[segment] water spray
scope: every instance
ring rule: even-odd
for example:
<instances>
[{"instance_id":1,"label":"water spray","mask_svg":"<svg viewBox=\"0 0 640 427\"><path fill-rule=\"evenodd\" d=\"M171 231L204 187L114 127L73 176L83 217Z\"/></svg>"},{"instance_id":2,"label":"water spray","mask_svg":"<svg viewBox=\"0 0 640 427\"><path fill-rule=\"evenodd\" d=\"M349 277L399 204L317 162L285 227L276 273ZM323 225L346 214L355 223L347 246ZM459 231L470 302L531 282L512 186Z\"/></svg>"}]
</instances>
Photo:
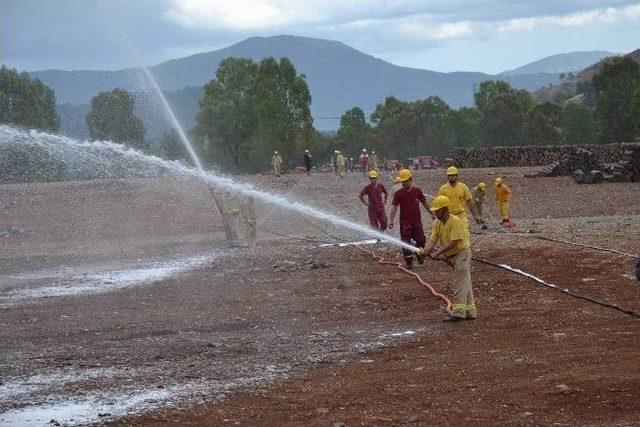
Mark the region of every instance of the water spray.
<instances>
[{"instance_id":1,"label":"water spray","mask_svg":"<svg viewBox=\"0 0 640 427\"><path fill-rule=\"evenodd\" d=\"M124 43L131 52L152 88L161 101L162 105L171 121L172 125L178 133L182 143L187 150L197 169L189 169L175 162L171 162L152 156L146 155L138 151L105 141L76 143L79 148L88 144L100 145L104 149L134 157L138 160L167 168L178 174L193 176L214 186L234 190L245 196L253 197L267 203L276 205L325 221L350 229L355 230L385 242L419 253L422 250L393 237L377 231L363 225L346 220L334 214L326 213L307 205L289 200L282 196L255 189L250 185L239 183L229 178L205 171L199 158L185 132L171 108L166 98L149 68L145 66L139 53L127 32L115 16L109 5L106 1L101 6L105 7L113 22L115 28L122 38ZM32 133L32 135L43 136L47 134Z\"/></svg>"},{"instance_id":2,"label":"water spray","mask_svg":"<svg viewBox=\"0 0 640 427\"><path fill-rule=\"evenodd\" d=\"M372 229L367 226L344 219L335 214L324 212L318 209L300 202L292 201L283 196L256 189L252 185L238 182L230 178L200 169L186 167L178 162L165 160L110 141L86 141L82 142L67 137L40 132L34 130L28 131L19 130L8 126L0 126L0 149L14 145L24 148L43 149L57 158L67 157L70 161L79 154L83 154L88 157L106 157L113 156L118 160L123 159L150 167L165 169L175 175L195 178L210 185L232 191L244 196L253 197L268 204L274 205L339 226L356 231L396 246L404 248L414 252L421 252L420 248L415 247L394 237Z\"/></svg>"}]
</instances>

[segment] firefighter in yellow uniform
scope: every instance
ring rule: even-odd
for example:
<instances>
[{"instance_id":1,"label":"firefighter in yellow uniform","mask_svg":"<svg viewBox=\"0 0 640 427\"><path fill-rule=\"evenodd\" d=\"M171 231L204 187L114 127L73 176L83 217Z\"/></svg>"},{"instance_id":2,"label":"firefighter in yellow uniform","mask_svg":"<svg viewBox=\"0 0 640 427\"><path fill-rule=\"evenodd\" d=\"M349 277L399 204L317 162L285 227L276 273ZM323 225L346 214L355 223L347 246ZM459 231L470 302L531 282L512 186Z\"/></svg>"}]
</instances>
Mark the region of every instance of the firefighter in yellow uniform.
<instances>
[{"instance_id":1,"label":"firefighter in yellow uniform","mask_svg":"<svg viewBox=\"0 0 640 427\"><path fill-rule=\"evenodd\" d=\"M239 206L240 220L244 226L246 239L248 245L253 246L255 245L257 234L257 225L254 198L252 197L241 197L239 201Z\"/></svg>"},{"instance_id":2,"label":"firefighter in yellow uniform","mask_svg":"<svg viewBox=\"0 0 640 427\"><path fill-rule=\"evenodd\" d=\"M476 211L479 220L478 223L482 225L482 229L485 230L487 229L487 225L485 224L485 220L483 212L484 203L486 200L486 185L484 182L480 182L478 185L471 190L474 204L475 204Z\"/></svg>"},{"instance_id":3,"label":"firefighter in yellow uniform","mask_svg":"<svg viewBox=\"0 0 640 427\"><path fill-rule=\"evenodd\" d=\"M272 165L274 173L275 176L279 177L281 173L282 166L283 160L281 156L279 155L278 151L275 151L273 156L272 159Z\"/></svg>"},{"instance_id":4,"label":"firefighter in yellow uniform","mask_svg":"<svg viewBox=\"0 0 640 427\"><path fill-rule=\"evenodd\" d=\"M371 152L370 161L370 168L371 170L375 170L377 171L379 167L379 160L377 155L375 151L373 151Z\"/></svg>"},{"instance_id":5,"label":"firefighter in yellow uniform","mask_svg":"<svg viewBox=\"0 0 640 427\"><path fill-rule=\"evenodd\" d=\"M341 152L337 150L336 152L336 156L337 172L341 178L342 177L343 177L345 173L345 164L346 160L344 156Z\"/></svg>"},{"instance_id":6,"label":"firefighter in yellow uniform","mask_svg":"<svg viewBox=\"0 0 640 427\"><path fill-rule=\"evenodd\" d=\"M444 321L456 322L467 319L472 320L478 316L474 298L471 279L471 264L470 235L468 227L464 225L460 218L450 213L452 204L448 197L440 195L433 200L430 210L437 216L432 224L431 233L423 252L435 259L445 259L453 268L452 282L453 294L452 315Z\"/></svg>"},{"instance_id":7,"label":"firefighter in yellow uniform","mask_svg":"<svg viewBox=\"0 0 640 427\"><path fill-rule=\"evenodd\" d=\"M469 227L469 222L467 216L467 206L471 211L473 216L477 223L481 223L475 208L475 205L472 201L472 195L467 185L458 181L458 169L454 166L452 166L447 169L446 173L448 181L449 182L441 186L438 192L438 196L446 196L450 202L450 206L449 210L451 214L459 217L468 229Z\"/></svg>"},{"instance_id":8,"label":"firefighter in yellow uniform","mask_svg":"<svg viewBox=\"0 0 640 427\"><path fill-rule=\"evenodd\" d=\"M504 183L502 178L498 177L494 179L494 187L493 191L494 195L502 221L501 224L507 224L511 223L509 216L509 206L512 192L510 188Z\"/></svg>"}]
</instances>

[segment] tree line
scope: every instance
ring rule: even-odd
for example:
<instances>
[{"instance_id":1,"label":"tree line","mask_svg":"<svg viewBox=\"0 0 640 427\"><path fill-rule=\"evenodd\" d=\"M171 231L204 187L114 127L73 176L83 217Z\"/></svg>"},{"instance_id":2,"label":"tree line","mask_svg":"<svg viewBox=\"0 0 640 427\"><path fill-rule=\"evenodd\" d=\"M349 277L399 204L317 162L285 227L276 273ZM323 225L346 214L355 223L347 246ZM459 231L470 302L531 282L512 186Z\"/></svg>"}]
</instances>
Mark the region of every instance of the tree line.
<instances>
[{"instance_id":1,"label":"tree line","mask_svg":"<svg viewBox=\"0 0 640 427\"><path fill-rule=\"evenodd\" d=\"M311 150L316 160L327 161L336 148L353 157L364 148L377 150L383 157L401 159L416 155L433 154L445 157L453 148L510 145L590 144L629 141L640 134L640 65L628 57L618 57L603 63L589 82L582 83L583 99L578 102L570 99L562 103L536 103L530 92L513 88L505 81L484 81L474 92L474 106L453 109L437 95L414 101L403 101L391 96L379 103L368 119L361 108L355 107L342 114L337 132L326 133L315 131L310 111L311 95L305 78L287 58L266 58L258 62L243 58L227 58L220 63L214 79L205 85L194 127L189 133L205 163L230 172L258 172L267 169L273 151L279 150L288 169L298 163L305 148ZM121 88L99 94L91 100L91 108L86 118L90 138L112 140L165 158L188 161L188 156L176 132L170 131L153 144L145 139L145 125L134 113L134 97ZM2 66L0 70L0 122L53 132L57 131L60 124L53 91L37 79Z\"/></svg>"}]
</instances>

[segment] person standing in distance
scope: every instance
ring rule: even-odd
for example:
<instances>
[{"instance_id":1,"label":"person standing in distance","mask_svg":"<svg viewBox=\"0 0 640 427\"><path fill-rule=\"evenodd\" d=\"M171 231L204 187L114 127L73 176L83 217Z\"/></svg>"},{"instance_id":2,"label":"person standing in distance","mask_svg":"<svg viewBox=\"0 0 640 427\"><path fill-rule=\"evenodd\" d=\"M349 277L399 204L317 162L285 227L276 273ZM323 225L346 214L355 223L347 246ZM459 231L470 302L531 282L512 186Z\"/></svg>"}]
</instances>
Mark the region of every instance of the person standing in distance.
<instances>
[{"instance_id":1,"label":"person standing in distance","mask_svg":"<svg viewBox=\"0 0 640 427\"><path fill-rule=\"evenodd\" d=\"M304 151L304 162L307 176L310 176L310 174L312 166L312 157L308 149Z\"/></svg>"}]
</instances>

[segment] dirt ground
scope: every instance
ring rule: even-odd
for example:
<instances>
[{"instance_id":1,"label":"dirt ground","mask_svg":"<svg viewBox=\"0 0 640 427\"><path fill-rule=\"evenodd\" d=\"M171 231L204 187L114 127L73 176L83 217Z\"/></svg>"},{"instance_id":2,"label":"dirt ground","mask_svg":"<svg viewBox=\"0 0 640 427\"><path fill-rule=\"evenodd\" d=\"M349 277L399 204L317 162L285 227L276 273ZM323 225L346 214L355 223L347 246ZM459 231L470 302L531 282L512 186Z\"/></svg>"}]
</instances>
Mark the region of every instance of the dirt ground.
<instances>
[{"instance_id":1,"label":"dirt ground","mask_svg":"<svg viewBox=\"0 0 640 427\"><path fill-rule=\"evenodd\" d=\"M0 327L1 346L0 425L99 423L153 425L640 425L640 320L614 310L571 297L509 272L474 261L472 274L480 319L453 325L444 323L443 305L414 280L393 267L378 265L362 247L400 261L398 250L387 245L318 247L336 235L348 241L363 237L271 206L258 204L259 241L254 248L225 248L219 222L205 187L195 182L164 179L0 186L1 229L21 229L0 236ZM525 179L531 168L464 169L462 177L470 184L504 175L514 190L513 215L519 226L506 234L493 219L488 233L474 228L473 255L519 268L572 291L637 311L640 307L640 285L631 274L635 259L536 238L546 236L637 254L640 247L640 184L626 183L580 186L568 178ZM330 175L241 177L251 183L362 223L367 215L356 196L365 179L355 174L342 179ZM179 264L195 254L201 258L187 267L139 281L123 279L121 273L164 264L169 259ZM415 270L438 290L450 295L448 265L429 261ZM420 171L415 182L432 195L444 178L441 171ZM89 279L108 273L95 287ZM492 202L488 212L496 217Z\"/></svg>"}]
</instances>

